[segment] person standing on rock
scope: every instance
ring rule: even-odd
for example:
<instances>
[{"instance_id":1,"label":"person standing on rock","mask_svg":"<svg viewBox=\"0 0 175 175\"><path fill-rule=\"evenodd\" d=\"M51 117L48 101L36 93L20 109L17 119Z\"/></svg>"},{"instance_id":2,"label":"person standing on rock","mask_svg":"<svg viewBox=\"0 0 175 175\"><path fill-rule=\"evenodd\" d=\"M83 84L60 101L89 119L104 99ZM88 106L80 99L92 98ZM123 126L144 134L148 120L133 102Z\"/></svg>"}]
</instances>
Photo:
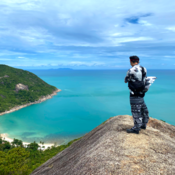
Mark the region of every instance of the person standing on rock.
<instances>
[{"instance_id":1,"label":"person standing on rock","mask_svg":"<svg viewBox=\"0 0 175 175\"><path fill-rule=\"evenodd\" d=\"M127 74L125 78L125 83L128 83L128 86L130 90L130 102L132 115L133 117L134 125L131 129L127 129L127 132L130 133L134 133L139 134L140 129L145 129L149 119L149 113L146 105L144 101L145 92L147 91L145 88L146 76L147 72L146 68L143 67L139 65L139 57L135 56L130 56L130 63L132 67L132 68L127 71Z\"/></svg>"}]
</instances>

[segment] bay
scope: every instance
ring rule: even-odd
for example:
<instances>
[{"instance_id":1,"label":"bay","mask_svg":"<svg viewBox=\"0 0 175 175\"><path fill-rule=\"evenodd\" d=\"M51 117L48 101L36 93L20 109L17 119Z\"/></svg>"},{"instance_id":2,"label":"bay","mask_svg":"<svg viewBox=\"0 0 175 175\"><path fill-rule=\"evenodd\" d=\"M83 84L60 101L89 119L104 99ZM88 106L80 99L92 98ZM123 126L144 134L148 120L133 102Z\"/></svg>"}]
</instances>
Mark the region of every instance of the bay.
<instances>
[{"instance_id":1,"label":"bay","mask_svg":"<svg viewBox=\"0 0 175 175\"><path fill-rule=\"evenodd\" d=\"M69 141L82 136L96 127L109 118L118 115L131 115L131 111L129 101L129 91L127 86L124 82L124 78L127 70L29 70L49 84L61 89L62 91L52 98L41 103L26 107L14 112L0 116L0 133L8 133L10 138L15 138L20 139L26 142L43 141L46 143L54 143L63 144ZM165 120L167 123L175 125L175 87L175 70L148 70L147 76L156 76L157 78L146 94L144 99L149 111L149 116L155 118Z\"/></svg>"}]
</instances>

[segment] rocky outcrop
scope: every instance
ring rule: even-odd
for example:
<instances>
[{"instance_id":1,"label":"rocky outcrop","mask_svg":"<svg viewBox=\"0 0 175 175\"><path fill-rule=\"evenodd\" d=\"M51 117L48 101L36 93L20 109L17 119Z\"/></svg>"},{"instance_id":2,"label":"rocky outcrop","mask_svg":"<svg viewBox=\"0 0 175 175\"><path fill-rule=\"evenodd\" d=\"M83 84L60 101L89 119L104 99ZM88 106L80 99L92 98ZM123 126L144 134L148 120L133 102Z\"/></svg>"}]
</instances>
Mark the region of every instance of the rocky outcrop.
<instances>
[{"instance_id":1,"label":"rocky outcrop","mask_svg":"<svg viewBox=\"0 0 175 175\"><path fill-rule=\"evenodd\" d=\"M3 95L1 93L0 96L3 98L7 98Z\"/></svg>"},{"instance_id":2,"label":"rocky outcrop","mask_svg":"<svg viewBox=\"0 0 175 175\"><path fill-rule=\"evenodd\" d=\"M147 129L145 130L141 130L139 134L135 134L127 133L126 129L133 127L133 121L131 116L125 115L119 115L111 118L104 123L100 125L85 135L79 140L75 142L69 147L62 151L39 167L33 171L32 175L139 175L171 175L175 174L175 126L166 123L162 121L156 119L150 118Z\"/></svg>"},{"instance_id":3,"label":"rocky outcrop","mask_svg":"<svg viewBox=\"0 0 175 175\"><path fill-rule=\"evenodd\" d=\"M0 77L0 79L4 77L6 78L10 77L8 75L4 75L3 77Z\"/></svg>"},{"instance_id":4,"label":"rocky outcrop","mask_svg":"<svg viewBox=\"0 0 175 175\"><path fill-rule=\"evenodd\" d=\"M19 90L27 90L28 91L29 90L27 85L25 85L20 83L15 85L17 86L15 88L17 93Z\"/></svg>"}]
</instances>

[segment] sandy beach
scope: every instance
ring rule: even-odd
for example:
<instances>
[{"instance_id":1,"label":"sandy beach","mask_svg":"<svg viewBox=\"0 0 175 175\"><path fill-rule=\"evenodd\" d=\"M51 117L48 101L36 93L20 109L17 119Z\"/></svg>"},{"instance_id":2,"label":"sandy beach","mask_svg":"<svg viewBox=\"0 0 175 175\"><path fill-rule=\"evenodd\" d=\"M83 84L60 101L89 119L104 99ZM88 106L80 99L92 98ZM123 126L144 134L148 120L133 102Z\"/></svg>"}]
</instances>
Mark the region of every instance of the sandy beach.
<instances>
[{"instance_id":1,"label":"sandy beach","mask_svg":"<svg viewBox=\"0 0 175 175\"><path fill-rule=\"evenodd\" d=\"M38 143L38 144L40 147L38 149L44 150L48 148L49 146L50 148L55 145L52 143L43 143L45 144ZM10 143L13 142L13 139L9 138L7 133L2 133L4 134L0 134L0 136L2 139L3 140L10 142ZM28 144L31 144L27 142L23 142L23 144L26 148ZM59 146L58 144L57 146Z\"/></svg>"},{"instance_id":2,"label":"sandy beach","mask_svg":"<svg viewBox=\"0 0 175 175\"><path fill-rule=\"evenodd\" d=\"M48 99L52 98L52 96L56 95L58 91L59 93L61 90L62 89L58 89L56 90L51 94L46 96L42 96L38 101L33 102L22 105L16 106L7 111L3 112L0 113L0 115L2 115L16 111L20 109L31 105L34 104L40 103Z\"/></svg>"},{"instance_id":3,"label":"sandy beach","mask_svg":"<svg viewBox=\"0 0 175 175\"><path fill-rule=\"evenodd\" d=\"M59 89L55 90L52 94L45 96L43 96L37 101L25 104L25 105L16 106L12 108L8 111L7 111L0 113L0 115L2 115L16 111L20 109L31 105L34 104L40 103L48 99L53 98L51 97L58 94L56 93L61 91L61 89ZM42 146L38 149L44 150L54 145L53 143L46 143L42 144L38 143L40 145L38 146ZM11 143L14 140L11 138L9 138L7 133L2 133L4 134L0 134L0 137L2 137L2 139ZM27 142L23 142L23 143L25 147L29 144L31 144ZM45 146L44 147L44 148L41 147Z\"/></svg>"}]
</instances>

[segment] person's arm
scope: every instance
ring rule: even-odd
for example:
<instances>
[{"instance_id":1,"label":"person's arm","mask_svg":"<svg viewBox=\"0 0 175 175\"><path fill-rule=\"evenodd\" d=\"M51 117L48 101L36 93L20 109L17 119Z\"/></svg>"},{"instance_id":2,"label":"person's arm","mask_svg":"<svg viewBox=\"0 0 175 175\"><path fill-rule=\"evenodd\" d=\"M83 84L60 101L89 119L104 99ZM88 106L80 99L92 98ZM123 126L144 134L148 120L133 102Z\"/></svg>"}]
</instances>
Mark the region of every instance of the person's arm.
<instances>
[{"instance_id":1,"label":"person's arm","mask_svg":"<svg viewBox=\"0 0 175 175\"><path fill-rule=\"evenodd\" d=\"M130 69L129 71L128 69L127 74L124 81L126 84L129 80L130 82Z\"/></svg>"},{"instance_id":2,"label":"person's arm","mask_svg":"<svg viewBox=\"0 0 175 175\"><path fill-rule=\"evenodd\" d=\"M145 67L144 68L144 78L143 76L144 83L146 81L147 75L147 71Z\"/></svg>"},{"instance_id":3,"label":"person's arm","mask_svg":"<svg viewBox=\"0 0 175 175\"><path fill-rule=\"evenodd\" d=\"M146 80L147 76L147 71L145 67L144 68L144 75L143 80L145 85L145 89L142 91L145 93L149 90L146 88L147 82Z\"/></svg>"}]
</instances>

